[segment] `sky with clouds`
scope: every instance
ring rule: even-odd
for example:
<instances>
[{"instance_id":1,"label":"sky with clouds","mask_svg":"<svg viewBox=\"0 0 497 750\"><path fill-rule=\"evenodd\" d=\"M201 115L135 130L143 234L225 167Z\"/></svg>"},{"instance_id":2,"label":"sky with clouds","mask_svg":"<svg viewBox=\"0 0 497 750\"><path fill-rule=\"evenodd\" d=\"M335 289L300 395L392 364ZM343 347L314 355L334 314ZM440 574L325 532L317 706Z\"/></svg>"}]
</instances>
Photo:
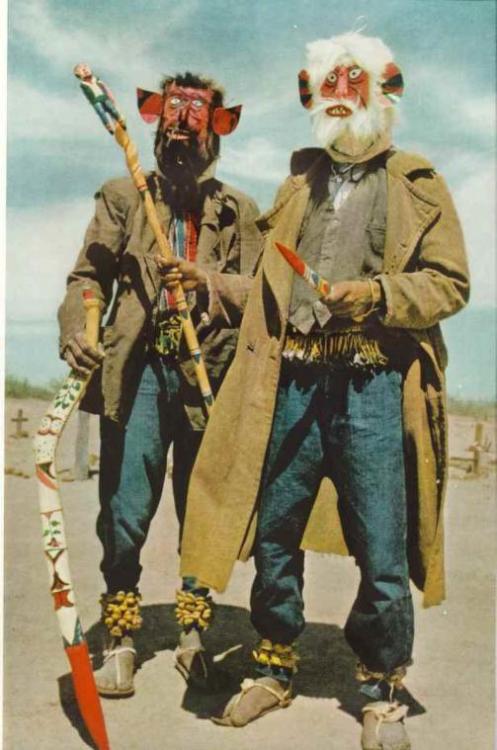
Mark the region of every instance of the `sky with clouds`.
<instances>
[{"instance_id":1,"label":"sky with clouds","mask_svg":"<svg viewBox=\"0 0 497 750\"><path fill-rule=\"evenodd\" d=\"M468 245L473 279L473 306L495 305L495 2L481 0L208 0L10 0L8 14L8 70L7 319L52 319L63 294L65 277L72 265L93 208L93 193L105 179L125 173L122 152L106 133L82 95L71 71L75 63L85 60L112 89L140 151L143 166L152 167L153 128L142 123L135 106L135 86L156 90L162 74L188 69L215 77L226 88L228 104L244 104L239 130L223 140L218 176L252 194L263 210L269 207L278 184L286 175L291 150L313 143L308 116L297 99L296 74L304 63L305 43L366 25L365 33L381 37L393 50L405 77L406 91L401 103L395 141L399 147L425 154L446 177L460 213Z\"/></svg>"}]
</instances>

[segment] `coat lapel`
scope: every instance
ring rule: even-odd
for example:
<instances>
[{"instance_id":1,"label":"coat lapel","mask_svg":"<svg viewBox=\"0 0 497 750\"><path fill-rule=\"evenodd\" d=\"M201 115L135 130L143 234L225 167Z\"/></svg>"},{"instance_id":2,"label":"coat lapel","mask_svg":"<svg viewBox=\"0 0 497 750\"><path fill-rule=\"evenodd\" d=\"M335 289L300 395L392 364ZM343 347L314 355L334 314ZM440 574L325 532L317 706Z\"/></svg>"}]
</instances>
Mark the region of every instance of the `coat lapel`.
<instances>
[{"instance_id":1,"label":"coat lapel","mask_svg":"<svg viewBox=\"0 0 497 750\"><path fill-rule=\"evenodd\" d=\"M398 176L392 175L389 171L388 178L387 199L388 203L384 263L383 267L385 272L400 272L405 269L422 235L440 214L441 209L432 199L415 187L404 174Z\"/></svg>"},{"instance_id":2,"label":"coat lapel","mask_svg":"<svg viewBox=\"0 0 497 750\"><path fill-rule=\"evenodd\" d=\"M210 268L218 270L216 261L220 259L216 256L220 255L220 247L216 254L216 245L220 244L220 224L219 217L222 207L222 203L217 192L212 196L208 194L205 198L203 205L201 222L197 247L197 261L205 268Z\"/></svg>"},{"instance_id":3,"label":"coat lapel","mask_svg":"<svg viewBox=\"0 0 497 750\"><path fill-rule=\"evenodd\" d=\"M286 203L279 208L277 215L271 214L271 224L275 223L266 238L266 245L263 257L263 274L276 303L283 332L286 328L293 276L293 272L290 266L276 249L275 242L277 241L295 250L299 231L310 195L310 189L307 183L301 182L295 186L294 191Z\"/></svg>"}]
</instances>

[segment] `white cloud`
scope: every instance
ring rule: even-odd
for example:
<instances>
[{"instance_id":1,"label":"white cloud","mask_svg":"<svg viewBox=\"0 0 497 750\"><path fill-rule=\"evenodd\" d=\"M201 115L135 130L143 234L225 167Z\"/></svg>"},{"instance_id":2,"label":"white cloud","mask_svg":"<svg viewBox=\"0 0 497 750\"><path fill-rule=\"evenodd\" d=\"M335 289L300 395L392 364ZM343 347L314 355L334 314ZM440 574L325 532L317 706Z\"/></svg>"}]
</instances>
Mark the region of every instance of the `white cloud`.
<instances>
[{"instance_id":1,"label":"white cloud","mask_svg":"<svg viewBox=\"0 0 497 750\"><path fill-rule=\"evenodd\" d=\"M224 146L220 172L230 176L250 178L256 180L278 183L288 174L289 155L287 151L274 146L271 141L263 137L248 138L241 147Z\"/></svg>"},{"instance_id":2,"label":"white cloud","mask_svg":"<svg viewBox=\"0 0 497 750\"><path fill-rule=\"evenodd\" d=\"M135 29L130 27L128 31L122 31L118 34L111 34L105 24L96 22L90 30L91 17L85 17L85 27L78 28L75 24L67 25L56 21L51 11L50 4L44 0L17 0L12 12L11 33L18 41L21 36L24 42L30 45L31 51L40 55L53 66L71 66L80 60L89 61L91 65L96 61L108 71L120 73L123 67L122 49L133 49L133 54L129 58L129 64L133 66L136 60L143 57L148 44L145 37L136 33ZM94 17L98 20L98 14ZM73 68L69 67L68 72Z\"/></svg>"},{"instance_id":3,"label":"white cloud","mask_svg":"<svg viewBox=\"0 0 497 750\"><path fill-rule=\"evenodd\" d=\"M300 106L298 98L298 91L296 83L294 89L288 88L276 91L272 90L270 96L268 91L261 93L257 97L249 96L243 100L244 110L243 119L255 119L259 120L259 126L264 123L262 118L267 117L277 120L279 115L283 116L283 111L294 105Z\"/></svg>"},{"instance_id":4,"label":"white cloud","mask_svg":"<svg viewBox=\"0 0 497 750\"><path fill-rule=\"evenodd\" d=\"M95 140L101 144L104 139L110 140L97 117L80 91L76 81L66 94L42 91L27 81L17 78L12 78L9 87L8 127L9 143L12 146L20 141L30 141L40 148L39 141L66 142L70 141L74 143L74 149L71 159L77 162L78 148L81 147L81 160L91 158L83 144L87 141ZM140 123L135 98L135 91L128 86L123 95L119 97L119 105L125 114L128 121L144 143L148 129L134 127Z\"/></svg>"},{"instance_id":5,"label":"white cloud","mask_svg":"<svg viewBox=\"0 0 497 750\"><path fill-rule=\"evenodd\" d=\"M64 203L42 208L10 209L7 213L7 277L6 302L7 318L20 320L25 319L42 319L53 318L64 294L65 278L74 264L77 253L82 244L84 231L93 211L93 203L90 196L87 200Z\"/></svg>"},{"instance_id":6,"label":"white cloud","mask_svg":"<svg viewBox=\"0 0 497 750\"><path fill-rule=\"evenodd\" d=\"M488 136L494 132L496 116L496 100L494 94L485 94L478 96L466 96L457 98L453 111L454 116L458 117L463 128Z\"/></svg>"},{"instance_id":7,"label":"white cloud","mask_svg":"<svg viewBox=\"0 0 497 750\"><path fill-rule=\"evenodd\" d=\"M435 74L432 66L421 63L416 66L414 79L409 88L417 99L417 108L420 114L430 112L430 120L435 115L439 120L436 124L437 129L448 125L455 130L464 132L466 136L474 135L493 138L496 116L496 100L494 92L490 90L480 90L477 85L462 68L456 71L449 67L438 66Z\"/></svg>"},{"instance_id":8,"label":"white cloud","mask_svg":"<svg viewBox=\"0 0 497 750\"><path fill-rule=\"evenodd\" d=\"M31 51L43 57L48 64L58 69L65 68L72 73L72 68L78 61L86 61L97 69L105 70L107 74L126 75L127 80L140 80L137 76L155 81L157 77L157 62L152 53L153 45L159 41L164 45L172 41L175 32L198 7L199 0L191 0L168 7L166 22L158 24L154 15L140 14L140 29L133 22L133 15L126 12L126 7L123 3L123 22L113 29L105 21L105 9L98 8L92 16L90 8L78 25L78 17L74 15L71 23L67 23L67 13L63 22L52 10L54 4L44 0L16 0L11 9L10 31L11 37L28 45ZM123 50L128 53L123 57Z\"/></svg>"},{"instance_id":9,"label":"white cloud","mask_svg":"<svg viewBox=\"0 0 497 750\"><path fill-rule=\"evenodd\" d=\"M75 113L84 112L82 98L77 87L67 96L48 92L43 92L25 81L16 78L11 80L8 112L9 138L30 139L59 139L65 137L74 138L74 129L80 130L79 125L81 118Z\"/></svg>"},{"instance_id":10,"label":"white cloud","mask_svg":"<svg viewBox=\"0 0 497 750\"><path fill-rule=\"evenodd\" d=\"M477 305L496 305L496 267L495 250L496 246L495 213L496 200L495 189L495 176L492 162L483 165L478 164L476 170L473 157L473 169L466 171L459 185L452 193L462 223L469 259L472 283L472 304Z\"/></svg>"}]
</instances>

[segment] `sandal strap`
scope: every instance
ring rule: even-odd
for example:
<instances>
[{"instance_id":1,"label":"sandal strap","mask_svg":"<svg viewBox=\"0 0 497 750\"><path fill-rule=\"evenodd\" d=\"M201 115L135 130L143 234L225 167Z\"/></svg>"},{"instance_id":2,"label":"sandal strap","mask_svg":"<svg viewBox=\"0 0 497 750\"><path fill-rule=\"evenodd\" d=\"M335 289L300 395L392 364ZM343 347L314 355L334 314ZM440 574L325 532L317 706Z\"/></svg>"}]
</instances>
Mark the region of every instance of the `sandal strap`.
<instances>
[{"instance_id":1,"label":"sandal strap","mask_svg":"<svg viewBox=\"0 0 497 750\"><path fill-rule=\"evenodd\" d=\"M131 653L136 656L136 650L131 647L124 646L122 647L118 647L114 649L104 651L104 664L111 658L120 654L127 653Z\"/></svg>"},{"instance_id":2,"label":"sandal strap","mask_svg":"<svg viewBox=\"0 0 497 750\"><path fill-rule=\"evenodd\" d=\"M250 678L245 678L241 684L241 691L238 695L238 702L249 691L254 688L261 688L273 695L278 701L279 707L287 707L291 702L291 692L290 688L281 692L274 688L266 684Z\"/></svg>"},{"instance_id":3,"label":"sandal strap","mask_svg":"<svg viewBox=\"0 0 497 750\"><path fill-rule=\"evenodd\" d=\"M185 653L194 652L205 652L205 648L202 646L187 647L183 647L177 646L174 652L174 656L176 657Z\"/></svg>"},{"instance_id":4,"label":"sandal strap","mask_svg":"<svg viewBox=\"0 0 497 750\"><path fill-rule=\"evenodd\" d=\"M388 723L393 723L402 720L408 714L408 706L399 704L397 701L391 703L384 701L379 701L377 702L370 703L363 707L362 713L372 712L378 720Z\"/></svg>"},{"instance_id":5,"label":"sandal strap","mask_svg":"<svg viewBox=\"0 0 497 750\"><path fill-rule=\"evenodd\" d=\"M203 646L189 647L184 648L177 646L173 654L174 659L176 666L180 666L190 675L190 671L184 665L179 662L179 657L184 654L191 653L199 655L203 673L204 673L204 679L208 679L208 670L206 662L204 657L205 649Z\"/></svg>"}]
</instances>

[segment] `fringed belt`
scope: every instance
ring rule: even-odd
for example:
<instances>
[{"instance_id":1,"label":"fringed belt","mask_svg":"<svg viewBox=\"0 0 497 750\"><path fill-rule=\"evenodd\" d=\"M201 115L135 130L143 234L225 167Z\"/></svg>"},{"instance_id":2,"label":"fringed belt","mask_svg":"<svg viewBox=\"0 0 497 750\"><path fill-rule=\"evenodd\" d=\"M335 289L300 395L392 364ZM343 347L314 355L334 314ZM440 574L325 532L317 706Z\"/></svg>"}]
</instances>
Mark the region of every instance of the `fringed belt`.
<instances>
[{"instance_id":1,"label":"fringed belt","mask_svg":"<svg viewBox=\"0 0 497 750\"><path fill-rule=\"evenodd\" d=\"M283 350L283 357L288 360L296 360L305 363L333 365L339 367L364 369L384 367L388 364L388 358L382 350L378 339L374 332L358 325L335 331L312 331L308 334L303 334L293 328L289 328L285 338Z\"/></svg>"}]
</instances>

